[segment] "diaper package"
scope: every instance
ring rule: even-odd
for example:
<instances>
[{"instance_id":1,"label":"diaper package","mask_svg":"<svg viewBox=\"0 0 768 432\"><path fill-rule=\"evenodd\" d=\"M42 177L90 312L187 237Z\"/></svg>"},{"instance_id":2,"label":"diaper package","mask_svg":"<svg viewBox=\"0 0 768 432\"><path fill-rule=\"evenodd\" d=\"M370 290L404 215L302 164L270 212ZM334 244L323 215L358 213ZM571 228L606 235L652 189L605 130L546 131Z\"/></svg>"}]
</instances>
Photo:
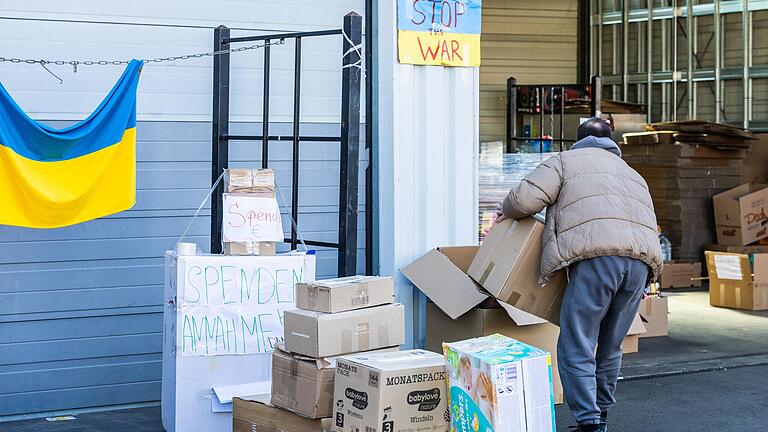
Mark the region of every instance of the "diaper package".
<instances>
[{"instance_id":1,"label":"diaper package","mask_svg":"<svg viewBox=\"0 0 768 432\"><path fill-rule=\"evenodd\" d=\"M451 417L451 432L555 432L554 402L552 386L551 356L547 352L499 334L443 344L446 366Z\"/></svg>"}]
</instances>

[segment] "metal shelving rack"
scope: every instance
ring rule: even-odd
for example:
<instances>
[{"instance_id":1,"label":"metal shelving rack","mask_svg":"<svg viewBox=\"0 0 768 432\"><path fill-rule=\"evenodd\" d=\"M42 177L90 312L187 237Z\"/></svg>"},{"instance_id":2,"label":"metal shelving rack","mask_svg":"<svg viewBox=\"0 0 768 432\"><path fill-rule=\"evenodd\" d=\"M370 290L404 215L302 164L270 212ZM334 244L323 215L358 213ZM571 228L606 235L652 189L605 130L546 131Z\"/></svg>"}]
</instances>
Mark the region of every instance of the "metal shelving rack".
<instances>
[{"instance_id":1,"label":"metal shelving rack","mask_svg":"<svg viewBox=\"0 0 768 432\"><path fill-rule=\"evenodd\" d=\"M768 78L768 64L753 64L754 48L753 20L756 13L768 10L768 0L695 1L691 0L589 0L591 54L590 65L591 75L603 75L605 88L610 94L605 96L617 100L641 102L648 106L648 121L671 121L697 118L701 106L698 100L699 86L706 86L705 91L711 91L714 101L714 121L735 124L755 130L768 131L768 118L754 119L754 80ZM724 66L724 17L730 14L741 14L741 31L738 36L728 32L729 37L740 37L742 62L740 66ZM724 87L726 81L741 81L743 103L740 110L741 118L735 119L726 115ZM698 21L703 17L712 17L712 32L702 32ZM714 65L702 66L702 57L714 55ZM630 55L636 55L636 68L630 71ZM707 42L703 49L699 48L698 37ZM660 38L660 53L654 50L658 45L656 37ZM629 36L633 26L636 34ZM660 60L658 65L654 65L654 60ZM660 101L655 100L660 92ZM660 36L654 33L660 29ZM606 43L606 35L611 40Z\"/></svg>"}]
</instances>

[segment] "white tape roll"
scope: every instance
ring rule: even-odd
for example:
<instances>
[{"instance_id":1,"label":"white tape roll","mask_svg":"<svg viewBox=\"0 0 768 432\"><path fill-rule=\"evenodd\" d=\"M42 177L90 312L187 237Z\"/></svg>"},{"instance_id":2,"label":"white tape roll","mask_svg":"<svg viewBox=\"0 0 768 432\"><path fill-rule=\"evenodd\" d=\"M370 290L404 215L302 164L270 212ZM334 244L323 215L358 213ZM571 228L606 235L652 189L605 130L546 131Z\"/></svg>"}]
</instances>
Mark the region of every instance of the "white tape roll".
<instances>
[{"instance_id":1,"label":"white tape roll","mask_svg":"<svg viewBox=\"0 0 768 432\"><path fill-rule=\"evenodd\" d=\"M196 255L197 249L197 245L194 243L187 243L183 242L181 243L177 243L176 247L176 251L178 255L182 256L189 255Z\"/></svg>"}]
</instances>

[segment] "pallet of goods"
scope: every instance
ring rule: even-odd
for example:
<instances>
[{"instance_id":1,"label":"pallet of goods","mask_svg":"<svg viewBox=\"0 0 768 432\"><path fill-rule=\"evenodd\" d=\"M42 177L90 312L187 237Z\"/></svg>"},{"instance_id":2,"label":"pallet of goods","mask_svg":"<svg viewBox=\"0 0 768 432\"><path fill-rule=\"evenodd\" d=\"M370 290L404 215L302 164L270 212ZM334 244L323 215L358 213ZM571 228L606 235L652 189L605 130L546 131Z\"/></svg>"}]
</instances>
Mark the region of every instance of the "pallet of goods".
<instances>
[{"instance_id":1,"label":"pallet of goods","mask_svg":"<svg viewBox=\"0 0 768 432\"><path fill-rule=\"evenodd\" d=\"M650 189L659 224L673 245L673 259L684 261L700 261L704 245L714 242L715 226L712 198L717 194L735 187L741 184L741 172L750 142L754 137L749 131L726 125L695 121L649 124L646 132L625 134L622 148L623 158L646 179Z\"/></svg>"}]
</instances>

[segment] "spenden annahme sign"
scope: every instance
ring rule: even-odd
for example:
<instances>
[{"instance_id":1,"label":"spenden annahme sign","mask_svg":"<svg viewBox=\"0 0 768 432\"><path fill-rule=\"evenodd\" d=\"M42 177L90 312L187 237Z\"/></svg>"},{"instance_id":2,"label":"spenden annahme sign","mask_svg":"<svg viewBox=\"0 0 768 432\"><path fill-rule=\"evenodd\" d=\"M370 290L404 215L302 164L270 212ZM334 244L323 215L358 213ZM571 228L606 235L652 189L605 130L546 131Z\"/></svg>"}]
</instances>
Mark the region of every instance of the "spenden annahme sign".
<instances>
[{"instance_id":1,"label":"spenden annahme sign","mask_svg":"<svg viewBox=\"0 0 768 432\"><path fill-rule=\"evenodd\" d=\"M398 50L400 63L423 65L462 66L480 66L480 57L481 10L482 0L398 0Z\"/></svg>"}]
</instances>

